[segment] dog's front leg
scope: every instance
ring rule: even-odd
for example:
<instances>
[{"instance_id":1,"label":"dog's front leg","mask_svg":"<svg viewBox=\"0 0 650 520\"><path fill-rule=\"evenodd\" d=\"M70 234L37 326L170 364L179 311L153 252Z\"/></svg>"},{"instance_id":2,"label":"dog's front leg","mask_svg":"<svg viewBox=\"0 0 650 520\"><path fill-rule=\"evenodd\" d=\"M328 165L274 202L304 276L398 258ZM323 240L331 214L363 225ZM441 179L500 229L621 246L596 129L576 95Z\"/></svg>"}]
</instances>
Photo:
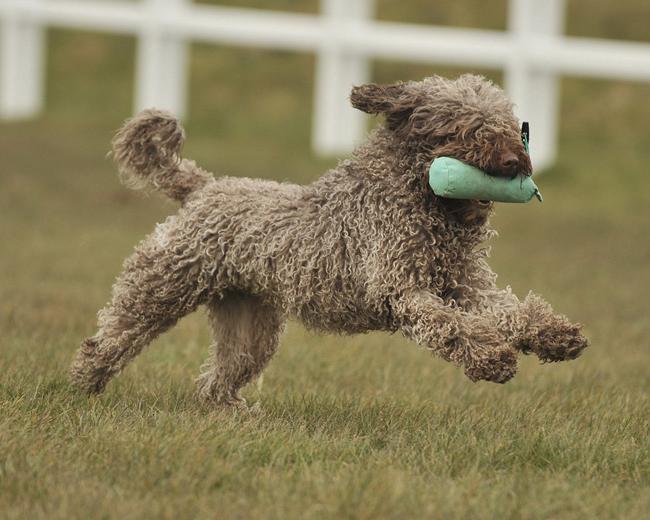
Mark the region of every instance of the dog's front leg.
<instances>
[{"instance_id":1,"label":"dog's front leg","mask_svg":"<svg viewBox=\"0 0 650 520\"><path fill-rule=\"evenodd\" d=\"M473 381L482 380L504 383L513 377L517 368L517 355L496 327L480 315L466 313L457 308L445 304L442 299L426 291L410 291L393 300L392 310L401 330L407 337L424 346L447 361L463 366L465 374Z\"/></svg>"},{"instance_id":2,"label":"dog's front leg","mask_svg":"<svg viewBox=\"0 0 650 520\"><path fill-rule=\"evenodd\" d=\"M534 352L541 361L549 362L576 359L589 343L587 339L581 332L582 326L572 322L564 315L555 313L549 303L539 296L530 292L525 299L517 308L511 334L511 340L513 347L524 353Z\"/></svg>"},{"instance_id":3,"label":"dog's front leg","mask_svg":"<svg viewBox=\"0 0 650 520\"><path fill-rule=\"evenodd\" d=\"M541 361L549 362L575 359L588 344L588 340L581 334L581 325L573 323L565 316L554 312L550 304L531 291L522 303L509 288L505 289L491 287L475 291L469 298L462 299L464 310L482 315L487 320L493 323L511 345L524 354L535 353Z\"/></svg>"},{"instance_id":4,"label":"dog's front leg","mask_svg":"<svg viewBox=\"0 0 650 520\"><path fill-rule=\"evenodd\" d=\"M588 345L588 341L581 333L581 326L569 321L566 316L555 313L549 303L531 291L522 303L509 287L502 290L496 286L496 276L485 261L481 260L471 269L467 269L467 276L458 287L453 297L456 302L464 311L482 316L496 327L513 348L525 354L533 352L543 361L557 361L575 359Z\"/></svg>"}]
</instances>

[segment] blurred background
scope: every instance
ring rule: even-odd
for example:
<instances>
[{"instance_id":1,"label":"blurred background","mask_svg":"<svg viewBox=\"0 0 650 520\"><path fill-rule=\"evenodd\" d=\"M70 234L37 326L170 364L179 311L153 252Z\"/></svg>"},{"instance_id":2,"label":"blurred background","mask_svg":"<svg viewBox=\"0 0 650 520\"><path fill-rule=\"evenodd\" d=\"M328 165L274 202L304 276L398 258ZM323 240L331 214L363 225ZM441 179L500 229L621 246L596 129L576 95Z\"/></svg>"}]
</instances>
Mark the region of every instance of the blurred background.
<instances>
[{"instance_id":1,"label":"blurred background","mask_svg":"<svg viewBox=\"0 0 650 520\"><path fill-rule=\"evenodd\" d=\"M536 180L544 195L544 204L498 205L492 222L501 235L493 242L492 263L502 286L509 285L522 297L530 288L544 295L560 311L583 323L594 346L576 363L540 368L534 359L524 359L519 377L505 388L467 386L459 370L428 358L397 336L374 334L350 338L320 338L292 324L267 375L264 392L271 408L294 394L323 395L354 401L359 398L425 403L444 395L452 402L480 403L559 388L588 394L599 388L645 406L630 413L647 412L650 322L650 84L639 81L603 80L561 75L557 158ZM80 340L94 331L96 312L109 297L111 283L134 245L167 215L176 210L174 205L156 196L146 197L122 187L107 153L113 132L133 111L136 41L134 37L48 28L46 36L45 102L42 111L29 119L0 122L0 394L5 401L47 389L49 399L68 399L64 370ZM312 152L313 104L316 60L315 54L191 43L190 56L185 155L216 173L309 183L339 159ZM174 392L192 402L192 380L210 344L204 316L191 316L147 351L109 390L109 395L125 398L133 392L144 400ZM507 0L376 0L375 18L386 21L496 30L506 30L509 6ZM567 0L564 35L650 43L650 3L646 0ZM502 70L370 60L370 78L377 82L417 79L434 74L454 76L471 70L503 84ZM317 0L223 0L203 3L317 14L320 8ZM170 406L162 396L155 406ZM379 121L367 120L369 129Z\"/></svg>"},{"instance_id":2,"label":"blurred background","mask_svg":"<svg viewBox=\"0 0 650 520\"><path fill-rule=\"evenodd\" d=\"M90 329L95 306L107 297L109 284L132 245L174 207L157 197L145 198L122 188L106 155L113 132L133 111L135 38L65 30L47 30L46 40L45 103L37 117L18 122L0 122L2 237L0 304L5 325L35 333L46 325ZM650 84L621 81L581 79L564 76L561 80L558 151L555 163L538 179L547 200L542 206L498 206L494 222L502 234L494 249L494 263L503 284L512 284L520 293L534 287L558 302L558 307L586 322L595 340L614 337L632 349L641 342L646 332L649 244L647 234L649 219ZM186 154L210 170L224 174L309 182L338 160L315 155L311 146L315 61L314 54L193 44L190 51ZM374 14L379 20L499 30L507 28L507 0L405 1L377 0ZM605 0L571 0L566 3L566 35L650 42L650 4L644 0L624 0L615 6ZM455 76L469 69L379 61L371 61L371 79L378 82L417 79L433 74ZM320 6L317 0L233 0L207 3L317 14ZM503 74L498 70L470 68L502 84Z\"/></svg>"}]
</instances>

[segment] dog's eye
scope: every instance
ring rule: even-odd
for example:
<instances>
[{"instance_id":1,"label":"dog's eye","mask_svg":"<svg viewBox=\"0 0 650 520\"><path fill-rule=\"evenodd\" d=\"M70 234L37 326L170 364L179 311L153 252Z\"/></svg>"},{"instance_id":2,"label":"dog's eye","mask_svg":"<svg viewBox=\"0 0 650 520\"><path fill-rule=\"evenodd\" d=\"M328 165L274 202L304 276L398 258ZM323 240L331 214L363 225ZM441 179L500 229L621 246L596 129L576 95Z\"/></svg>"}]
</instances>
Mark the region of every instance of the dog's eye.
<instances>
[{"instance_id":1,"label":"dog's eye","mask_svg":"<svg viewBox=\"0 0 650 520\"><path fill-rule=\"evenodd\" d=\"M525 121L523 123L522 121L521 135L522 141L524 144L527 153L528 151L529 153L530 132L529 127L529 123Z\"/></svg>"}]
</instances>

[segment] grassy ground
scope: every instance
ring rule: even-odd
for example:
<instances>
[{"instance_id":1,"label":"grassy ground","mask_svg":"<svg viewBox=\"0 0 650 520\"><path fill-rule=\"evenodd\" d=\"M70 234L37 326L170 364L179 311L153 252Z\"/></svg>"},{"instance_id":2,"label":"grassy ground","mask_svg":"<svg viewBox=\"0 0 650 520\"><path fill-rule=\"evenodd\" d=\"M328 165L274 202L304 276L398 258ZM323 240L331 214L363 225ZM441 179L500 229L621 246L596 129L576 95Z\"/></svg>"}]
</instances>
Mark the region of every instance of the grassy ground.
<instances>
[{"instance_id":1,"label":"grassy ground","mask_svg":"<svg viewBox=\"0 0 650 520\"><path fill-rule=\"evenodd\" d=\"M192 380L207 353L209 335L203 315L190 316L154 344L99 398L86 399L68 388L65 369L81 338L94 332L94 314L106 299L123 257L174 205L123 190L105 156L112 131L130 111L132 41L74 33L54 33L50 39L48 110L38 121L0 125L0 516L8 518L164 517L271 518L641 518L650 508L650 382L649 378L650 194L647 181L650 113L648 86L567 79L563 81L562 140L558 164L538 180L546 198L544 205L499 206L494 222L502 237L494 243L493 262L501 281L523 294L532 287L585 326L594 346L573 364L543 366L526 357L517 377L506 386L470 383L457 369L432 358L398 336L319 337L291 324L278 354L265 374L262 390L252 386L244 393L262 408L257 416L228 416L197 404ZM312 158L309 145L312 57L196 46L193 50L191 111L187 152L212 170L308 182L334 161ZM642 17L649 14L646 0L627 0L614 7L587 1L570 3L569 29L576 34L649 39ZM496 2L483 21L455 7L399 9L388 1L380 2L380 17L498 27L504 2ZM379 81L422 76L441 69L377 63L374 74ZM314 2L274 2L311 11ZM580 17L590 3L592 16Z\"/></svg>"}]
</instances>

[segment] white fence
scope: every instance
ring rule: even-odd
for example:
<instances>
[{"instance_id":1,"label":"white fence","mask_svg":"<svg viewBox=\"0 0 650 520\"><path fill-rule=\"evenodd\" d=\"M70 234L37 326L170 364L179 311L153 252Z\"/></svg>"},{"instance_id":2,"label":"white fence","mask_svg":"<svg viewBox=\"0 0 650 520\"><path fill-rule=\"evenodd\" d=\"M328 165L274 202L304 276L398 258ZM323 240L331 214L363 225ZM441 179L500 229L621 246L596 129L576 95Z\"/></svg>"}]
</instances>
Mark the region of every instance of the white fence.
<instances>
[{"instance_id":1,"label":"white fence","mask_svg":"<svg viewBox=\"0 0 650 520\"><path fill-rule=\"evenodd\" d=\"M564 0L510 0L507 32L450 28L372 21L373 0L321 0L321 14L313 15L193 4L190 0L141 0L137 2L98 0L0 0L0 117L7 119L34 116L43 104L44 28L50 26L135 35L138 41L135 99L135 110L152 105L168 109L182 116L185 112L186 98L188 41L197 41L312 52L318 56L316 69L313 144L318 153L346 152L364 135L364 116L352 109L347 100L351 86L368 81L370 58L444 64L466 67L500 68L505 71L506 88L517 105L518 116L531 122L533 137L533 160L538 168L551 164L556 154L558 102L558 74L650 81L650 43L622 42L562 36Z\"/></svg>"}]
</instances>

